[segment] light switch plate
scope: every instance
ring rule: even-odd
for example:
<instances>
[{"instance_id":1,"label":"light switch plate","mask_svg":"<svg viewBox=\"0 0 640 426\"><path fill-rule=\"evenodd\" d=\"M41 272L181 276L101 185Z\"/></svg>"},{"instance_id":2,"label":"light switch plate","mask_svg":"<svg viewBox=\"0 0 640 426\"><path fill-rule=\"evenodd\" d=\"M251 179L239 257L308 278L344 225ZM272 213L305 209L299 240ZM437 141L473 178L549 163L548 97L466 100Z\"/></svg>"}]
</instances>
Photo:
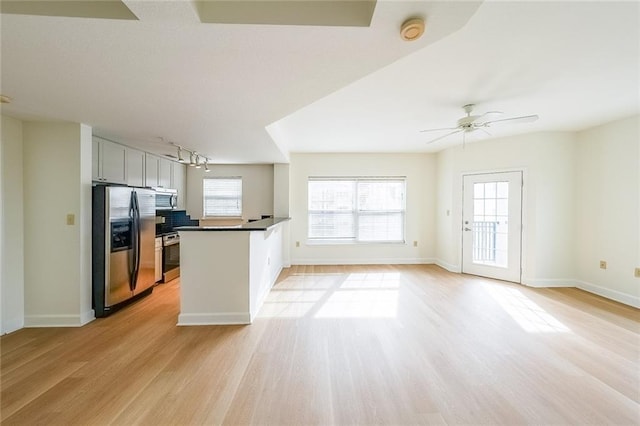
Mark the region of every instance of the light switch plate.
<instances>
[{"instance_id":1,"label":"light switch plate","mask_svg":"<svg viewBox=\"0 0 640 426\"><path fill-rule=\"evenodd\" d=\"M600 268L603 269L607 269L607 262L605 261L600 261L599 264Z\"/></svg>"},{"instance_id":2,"label":"light switch plate","mask_svg":"<svg viewBox=\"0 0 640 426\"><path fill-rule=\"evenodd\" d=\"M75 223L75 215L73 214L67 214L66 217L66 224L69 225L74 225Z\"/></svg>"}]
</instances>

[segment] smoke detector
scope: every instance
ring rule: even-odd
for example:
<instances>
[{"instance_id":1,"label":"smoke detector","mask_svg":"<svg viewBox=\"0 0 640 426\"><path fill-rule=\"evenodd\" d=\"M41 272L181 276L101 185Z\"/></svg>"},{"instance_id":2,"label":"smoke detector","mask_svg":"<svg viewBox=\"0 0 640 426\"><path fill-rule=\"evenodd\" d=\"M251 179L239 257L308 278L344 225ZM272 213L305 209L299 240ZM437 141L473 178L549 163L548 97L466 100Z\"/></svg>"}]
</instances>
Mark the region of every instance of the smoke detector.
<instances>
[{"instance_id":1,"label":"smoke detector","mask_svg":"<svg viewBox=\"0 0 640 426\"><path fill-rule=\"evenodd\" d=\"M412 41L416 40L420 38L424 32L425 28L425 24L423 18L410 18L403 23L401 27L400 34L401 38L406 41Z\"/></svg>"}]
</instances>

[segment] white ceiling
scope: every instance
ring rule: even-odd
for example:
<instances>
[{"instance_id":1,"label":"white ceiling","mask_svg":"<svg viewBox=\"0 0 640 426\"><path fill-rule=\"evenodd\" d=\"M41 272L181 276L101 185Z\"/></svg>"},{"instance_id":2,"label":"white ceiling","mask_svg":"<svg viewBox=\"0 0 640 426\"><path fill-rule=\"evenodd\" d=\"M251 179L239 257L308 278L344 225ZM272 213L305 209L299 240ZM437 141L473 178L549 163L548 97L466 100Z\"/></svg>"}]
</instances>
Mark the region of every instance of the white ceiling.
<instances>
[{"instance_id":1,"label":"white ceiling","mask_svg":"<svg viewBox=\"0 0 640 426\"><path fill-rule=\"evenodd\" d=\"M15 99L1 111L21 119L60 120L87 123L100 135L162 155L173 151L160 137L194 149L221 163L288 161L288 152L429 152L460 142L458 135L428 146L425 142L438 135L419 133L419 129L453 126L462 113L462 104L477 103L477 111L502 110L506 116L540 114L539 122L491 129L495 136L542 130L576 130L639 113L640 73L640 5L636 2L468 2L378 1L369 27L236 24L203 24L190 1L124 1L127 5L140 21L2 14L0 92ZM401 23L414 14L427 17L426 35L418 42L403 42L397 34Z\"/></svg>"}]
</instances>

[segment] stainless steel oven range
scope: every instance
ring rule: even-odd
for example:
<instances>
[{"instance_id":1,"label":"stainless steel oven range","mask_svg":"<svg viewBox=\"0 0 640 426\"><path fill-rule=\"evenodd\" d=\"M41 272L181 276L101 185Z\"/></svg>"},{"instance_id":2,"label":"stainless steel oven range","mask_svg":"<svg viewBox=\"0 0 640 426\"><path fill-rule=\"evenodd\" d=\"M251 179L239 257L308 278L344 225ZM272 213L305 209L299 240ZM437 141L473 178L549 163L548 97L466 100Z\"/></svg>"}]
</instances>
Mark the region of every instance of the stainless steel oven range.
<instances>
[{"instance_id":1,"label":"stainless steel oven range","mask_svg":"<svg viewBox=\"0 0 640 426\"><path fill-rule=\"evenodd\" d=\"M163 282L168 282L180 276L180 238L178 232L167 234L162 236L162 244L163 248L162 255L162 262Z\"/></svg>"}]
</instances>

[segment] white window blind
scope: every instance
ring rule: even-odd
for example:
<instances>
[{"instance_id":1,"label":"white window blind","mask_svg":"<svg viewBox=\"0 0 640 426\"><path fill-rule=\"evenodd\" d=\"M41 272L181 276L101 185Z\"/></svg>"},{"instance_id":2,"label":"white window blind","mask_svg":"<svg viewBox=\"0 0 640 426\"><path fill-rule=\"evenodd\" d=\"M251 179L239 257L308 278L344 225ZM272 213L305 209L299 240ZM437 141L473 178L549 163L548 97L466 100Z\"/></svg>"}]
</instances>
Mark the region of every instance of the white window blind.
<instances>
[{"instance_id":1,"label":"white window blind","mask_svg":"<svg viewBox=\"0 0 640 426\"><path fill-rule=\"evenodd\" d=\"M242 216L242 177L225 177L223 178L207 178L203 179L203 191L204 213L204 217L238 217Z\"/></svg>"},{"instance_id":2,"label":"white window blind","mask_svg":"<svg viewBox=\"0 0 640 426\"><path fill-rule=\"evenodd\" d=\"M308 182L308 211L309 215L308 228L308 240L327 241L378 242L404 242L405 188L405 178L310 178Z\"/></svg>"}]
</instances>

